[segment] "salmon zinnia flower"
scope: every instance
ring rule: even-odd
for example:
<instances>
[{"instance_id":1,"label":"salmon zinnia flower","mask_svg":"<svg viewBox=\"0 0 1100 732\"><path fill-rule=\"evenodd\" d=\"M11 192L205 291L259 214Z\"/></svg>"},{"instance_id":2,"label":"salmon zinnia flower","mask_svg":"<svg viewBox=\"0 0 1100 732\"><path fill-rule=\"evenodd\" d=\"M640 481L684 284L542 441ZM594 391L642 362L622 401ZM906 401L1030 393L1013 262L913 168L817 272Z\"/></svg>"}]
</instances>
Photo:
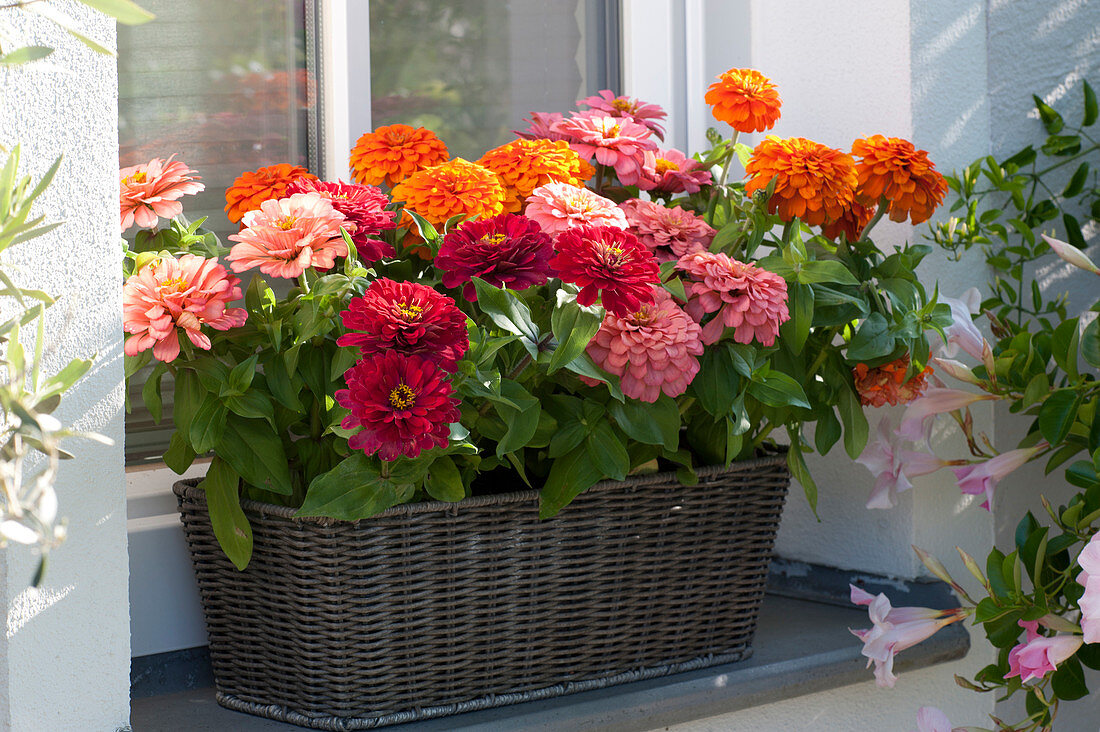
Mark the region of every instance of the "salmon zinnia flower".
<instances>
[{"instance_id":1,"label":"salmon zinnia flower","mask_svg":"<svg viewBox=\"0 0 1100 732\"><path fill-rule=\"evenodd\" d=\"M677 260L686 254L706 250L716 233L701 217L680 207L667 207L653 202L640 199L629 199L621 205L632 230L643 244L649 248L661 262Z\"/></svg>"},{"instance_id":2,"label":"salmon zinnia flower","mask_svg":"<svg viewBox=\"0 0 1100 732\"><path fill-rule=\"evenodd\" d=\"M588 189L563 183L549 183L534 190L530 196L524 213L529 218L537 222L545 233L555 236L571 228L585 225L608 226L625 229L628 225L624 212L611 200L603 197Z\"/></svg>"},{"instance_id":3,"label":"salmon zinnia flower","mask_svg":"<svg viewBox=\"0 0 1100 732\"><path fill-rule=\"evenodd\" d=\"M247 213L243 220L244 230L228 238L236 242L227 257L234 272L242 272L257 266L263 274L290 279L298 277L309 267L324 271L334 265L336 256L348 256L348 250L340 232L346 216L333 208L331 201L316 193L302 193L278 200L263 201L259 210Z\"/></svg>"},{"instance_id":4,"label":"salmon zinnia flower","mask_svg":"<svg viewBox=\"0 0 1100 732\"><path fill-rule=\"evenodd\" d=\"M476 163L497 174L504 187L506 197L503 210L512 213L517 213L522 210L524 200L536 187L553 182L560 182L580 187L595 174L595 169L585 161L564 141L553 141L542 139L519 139L493 149L484 154Z\"/></svg>"},{"instance_id":5,"label":"salmon zinnia flower","mask_svg":"<svg viewBox=\"0 0 1100 732\"><path fill-rule=\"evenodd\" d=\"M598 295L606 311L624 317L637 311L643 304L653 302L653 284L659 283L659 267L655 258L634 235L617 228L600 226L582 226L564 231L555 242L556 255L549 263L562 281L579 285L582 289L577 295L577 302L583 306L592 306Z\"/></svg>"},{"instance_id":6,"label":"salmon zinnia flower","mask_svg":"<svg viewBox=\"0 0 1100 732\"><path fill-rule=\"evenodd\" d=\"M813 227L839 219L853 202L857 176L852 158L843 152L803 138L780 139L775 137L768 137L756 146L745 172L753 177L744 185L747 194L766 189L772 180L776 181L774 193L769 202L769 210L787 222L796 217Z\"/></svg>"},{"instance_id":7,"label":"salmon zinnia flower","mask_svg":"<svg viewBox=\"0 0 1100 732\"><path fill-rule=\"evenodd\" d=\"M290 193L317 193L332 203L333 208L346 216L344 227L351 237L360 259L366 262L373 262L386 257L392 257L395 253L392 246L377 238L381 231L394 228L396 224L394 212L385 209L390 200L378 187L350 184L339 182L334 183L300 178L291 185Z\"/></svg>"},{"instance_id":8,"label":"salmon zinnia flower","mask_svg":"<svg viewBox=\"0 0 1100 732\"><path fill-rule=\"evenodd\" d=\"M351 151L350 163L355 181L361 184L374 185L386 184L393 187L418 170L437 165L448 160L449 156L446 146L433 132L422 127L416 128L401 123L378 128L361 136Z\"/></svg>"},{"instance_id":9,"label":"salmon zinnia flower","mask_svg":"<svg viewBox=\"0 0 1100 732\"><path fill-rule=\"evenodd\" d=\"M544 284L550 275L549 260L553 253L551 238L534 221L522 216L506 213L487 219L464 222L446 235L433 264L442 272L442 282L445 287L453 288L462 285L464 297L471 302L477 299L475 287L471 282L472 277L478 277L495 286L518 290Z\"/></svg>"},{"instance_id":10,"label":"salmon zinnia flower","mask_svg":"<svg viewBox=\"0 0 1100 732\"><path fill-rule=\"evenodd\" d=\"M683 256L677 266L695 279L686 285L689 300L686 310L693 319L701 323L708 313L717 313L702 328L703 343L710 345L721 339L726 327L734 328L734 341L747 345L755 340L766 346L772 346L778 334L780 325L789 319L787 283L782 277L750 263L742 263L723 253L697 252Z\"/></svg>"},{"instance_id":11,"label":"salmon zinnia flower","mask_svg":"<svg viewBox=\"0 0 1100 732\"><path fill-rule=\"evenodd\" d=\"M910 358L908 354L887 364L876 367L870 367L863 363L857 364L852 372L856 389L862 405L880 407L887 404L891 405L906 404L921 396L927 386L925 379L932 371L932 367L926 367L912 377L908 377Z\"/></svg>"},{"instance_id":12,"label":"salmon zinnia flower","mask_svg":"<svg viewBox=\"0 0 1100 732\"><path fill-rule=\"evenodd\" d=\"M361 360L344 374L348 388L335 391L335 401L352 412L342 421L342 427L349 430L359 428L359 432L349 438L349 448L363 450L367 455L377 454L381 460L392 461L401 456L415 458L424 450L446 447L449 443L450 425L460 419L459 402L445 372L430 360L414 355L410 356L391 351L374 358Z\"/></svg>"},{"instance_id":13,"label":"salmon zinnia flower","mask_svg":"<svg viewBox=\"0 0 1100 732\"><path fill-rule=\"evenodd\" d=\"M624 317L608 313L586 350L596 364L610 373L619 376L622 390L626 396L650 403L656 402L662 393L673 398L684 393L700 368L697 357L704 352L699 325L688 317L663 288L653 286L654 303L642 305L639 310Z\"/></svg>"},{"instance_id":14,"label":"salmon zinnia flower","mask_svg":"<svg viewBox=\"0 0 1100 732\"><path fill-rule=\"evenodd\" d=\"M499 178L493 171L460 158L415 172L392 190L392 198L396 201L403 201L405 209L415 212L437 227L456 215L484 218L502 213L505 193ZM411 218L406 216L402 225L411 225Z\"/></svg>"},{"instance_id":15,"label":"salmon zinnia flower","mask_svg":"<svg viewBox=\"0 0 1100 732\"><path fill-rule=\"evenodd\" d=\"M226 202L225 211L229 220L234 223L239 222L246 213L259 209L262 203L268 200L277 200L289 195L288 189L293 182L300 178L317 179L303 167L283 163L277 165L262 167L253 172L246 172L234 180L233 184L226 192Z\"/></svg>"},{"instance_id":16,"label":"salmon zinnia flower","mask_svg":"<svg viewBox=\"0 0 1100 732\"><path fill-rule=\"evenodd\" d=\"M120 206L121 230L126 231L135 223L142 228L154 228L158 222L158 217L170 219L182 213L183 205L176 199L200 192L206 187L198 181L202 179L183 162L171 160L173 156L166 159L154 159L145 164L120 169Z\"/></svg>"},{"instance_id":17,"label":"salmon zinnia flower","mask_svg":"<svg viewBox=\"0 0 1100 732\"><path fill-rule=\"evenodd\" d=\"M740 132L761 132L772 128L780 116L781 100L773 83L766 77L756 70L735 68L727 71L717 77L718 81L711 84L705 96L705 102L712 106L712 114L716 119L727 123Z\"/></svg>"},{"instance_id":18,"label":"salmon zinnia flower","mask_svg":"<svg viewBox=\"0 0 1100 732\"><path fill-rule=\"evenodd\" d=\"M856 140L852 147L852 155L862 159L855 165L858 178L857 196L864 205L874 207L883 196L889 201L889 216L892 221L902 222L909 218L914 225L928 220L936 208L942 203L948 188L946 181L929 160L927 151L919 150L908 140L875 135L870 137Z\"/></svg>"},{"instance_id":19,"label":"salmon zinnia flower","mask_svg":"<svg viewBox=\"0 0 1100 732\"><path fill-rule=\"evenodd\" d=\"M180 353L178 333L181 329L196 347L206 350L211 348L210 339L200 331L203 324L220 331L243 325L248 317L244 308L227 308L231 302L240 298L239 278L229 274L217 260L184 253L179 259L165 257L154 261L135 273L126 281L123 292L124 330L132 335L125 340L125 355L134 356L152 347L154 358L171 363Z\"/></svg>"}]
</instances>

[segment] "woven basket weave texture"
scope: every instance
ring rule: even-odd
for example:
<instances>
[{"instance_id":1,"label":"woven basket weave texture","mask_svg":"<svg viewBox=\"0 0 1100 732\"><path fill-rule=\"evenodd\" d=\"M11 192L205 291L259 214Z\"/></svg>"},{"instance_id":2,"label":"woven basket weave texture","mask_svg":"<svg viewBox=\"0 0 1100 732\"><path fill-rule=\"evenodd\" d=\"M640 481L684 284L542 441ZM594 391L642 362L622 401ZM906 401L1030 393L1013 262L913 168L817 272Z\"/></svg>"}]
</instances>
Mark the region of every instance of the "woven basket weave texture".
<instances>
[{"instance_id":1,"label":"woven basket weave texture","mask_svg":"<svg viewBox=\"0 0 1100 732\"><path fill-rule=\"evenodd\" d=\"M635 477L623 482L603 482L579 496L554 519L539 521L537 491L475 497L452 504L437 502L402 505L360 522L291 518L294 510L245 500L254 535L254 550L248 570L238 573L218 546L197 480L174 485L203 601L219 700L224 706L320 729L362 729L551 696L747 658L789 479L782 455L700 470L698 486L682 486L672 472Z\"/></svg>"}]
</instances>

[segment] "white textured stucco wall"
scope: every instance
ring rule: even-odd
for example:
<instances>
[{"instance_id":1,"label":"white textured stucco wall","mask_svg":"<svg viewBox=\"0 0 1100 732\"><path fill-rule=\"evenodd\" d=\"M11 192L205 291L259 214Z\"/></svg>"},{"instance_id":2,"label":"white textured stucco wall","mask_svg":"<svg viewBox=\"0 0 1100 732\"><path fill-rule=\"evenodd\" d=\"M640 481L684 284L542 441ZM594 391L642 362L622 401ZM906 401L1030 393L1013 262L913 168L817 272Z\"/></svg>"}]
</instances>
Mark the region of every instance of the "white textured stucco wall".
<instances>
[{"instance_id":1,"label":"white textured stucco wall","mask_svg":"<svg viewBox=\"0 0 1100 732\"><path fill-rule=\"evenodd\" d=\"M3 264L17 280L59 297L47 320L48 367L54 371L73 357L97 356L91 372L65 397L57 415L62 422L106 434L116 441L114 448L84 441L68 444L76 459L63 465L57 487L61 514L70 518L68 540L53 553L43 589L27 590L35 560L24 548L12 547L0 554L0 580L7 609L7 623L0 656L0 730L114 730L128 723L129 655L126 537L123 462L123 378L117 194L117 73L114 59L96 54L39 17L1 8L4 18L29 40L56 47L51 66L41 64L0 72L0 145L22 144L23 171L37 178L60 153L66 156L54 183L41 200L37 212L66 223L43 239L17 246ZM70 0L52 0L55 5L78 19L78 26L89 35L114 42L113 21Z\"/></svg>"}]
</instances>

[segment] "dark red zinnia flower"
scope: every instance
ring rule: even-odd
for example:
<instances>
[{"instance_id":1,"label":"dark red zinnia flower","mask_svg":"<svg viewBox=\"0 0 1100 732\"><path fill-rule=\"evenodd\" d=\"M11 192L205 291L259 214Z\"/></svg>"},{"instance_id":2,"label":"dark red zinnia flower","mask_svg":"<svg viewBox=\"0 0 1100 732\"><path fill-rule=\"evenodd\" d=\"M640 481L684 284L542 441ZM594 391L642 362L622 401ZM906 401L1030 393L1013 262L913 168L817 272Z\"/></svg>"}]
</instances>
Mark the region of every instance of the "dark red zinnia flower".
<instances>
[{"instance_id":1,"label":"dark red zinnia flower","mask_svg":"<svg viewBox=\"0 0 1100 732\"><path fill-rule=\"evenodd\" d=\"M576 301L583 306L593 305L598 294L606 311L621 317L626 317L639 310L641 304L653 302L651 285L659 283L659 265L652 253L631 233L617 228L597 226L580 226L563 231L555 241L556 256L549 263L561 280L582 286Z\"/></svg>"},{"instance_id":2,"label":"dark red zinnia flower","mask_svg":"<svg viewBox=\"0 0 1100 732\"><path fill-rule=\"evenodd\" d=\"M341 313L344 325L350 332L337 340L339 346L358 346L365 357L394 351L408 355L417 355L432 361L450 373L456 369L455 363L468 351L469 343L465 315L458 309L452 299L427 286L415 283L382 279L372 282L365 294L351 300L347 309Z\"/></svg>"},{"instance_id":3,"label":"dark red zinnia flower","mask_svg":"<svg viewBox=\"0 0 1100 732\"><path fill-rule=\"evenodd\" d=\"M396 256L393 247L377 238L381 231L397 227L395 212L384 210L391 201L378 187L340 182L335 183L304 178L299 178L288 187L288 194L315 192L330 200L334 209L344 214L348 221L354 227L348 227L348 232L356 247L359 258L365 262L373 262L383 258Z\"/></svg>"},{"instance_id":4,"label":"dark red zinnia flower","mask_svg":"<svg viewBox=\"0 0 1100 732\"><path fill-rule=\"evenodd\" d=\"M436 267L443 271L442 280L444 287L456 287L464 284L463 295L468 301L475 301L477 296L470 278L477 276L495 286L518 290L545 283L550 276L549 259L554 254L551 239L537 223L523 216L505 213L486 219L465 222L447 234L434 261Z\"/></svg>"},{"instance_id":5,"label":"dark red zinnia flower","mask_svg":"<svg viewBox=\"0 0 1100 732\"><path fill-rule=\"evenodd\" d=\"M349 446L371 455L377 453L382 460L391 461L401 456L416 458L421 451L449 445L450 424L460 420L459 399L455 398L446 373L430 360L415 355L409 356L391 351L378 356L362 359L344 374L348 388L336 391L335 401L352 412L341 422L344 429L362 428L359 432L349 438Z\"/></svg>"}]
</instances>

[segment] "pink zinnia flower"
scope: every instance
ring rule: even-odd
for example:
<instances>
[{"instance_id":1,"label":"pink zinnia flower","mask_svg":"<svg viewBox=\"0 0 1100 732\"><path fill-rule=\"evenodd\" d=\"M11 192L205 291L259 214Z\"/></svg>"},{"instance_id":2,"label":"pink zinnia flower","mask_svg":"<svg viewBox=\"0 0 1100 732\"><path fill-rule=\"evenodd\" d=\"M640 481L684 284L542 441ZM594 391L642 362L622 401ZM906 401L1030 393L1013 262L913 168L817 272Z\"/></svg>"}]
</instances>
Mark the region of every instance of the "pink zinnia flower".
<instances>
[{"instance_id":1,"label":"pink zinnia flower","mask_svg":"<svg viewBox=\"0 0 1100 732\"><path fill-rule=\"evenodd\" d=\"M574 227L587 225L612 227L624 229L629 226L624 212L612 201L599 195L588 189L559 182L552 182L534 189L528 199L524 215L538 223L544 232L553 236Z\"/></svg>"},{"instance_id":2,"label":"pink zinnia flower","mask_svg":"<svg viewBox=\"0 0 1100 732\"><path fill-rule=\"evenodd\" d=\"M664 140L665 130L657 121L667 118L667 112L658 105L642 102L637 99L623 95L617 97L611 90L601 90L598 94L577 101L577 105L585 105L594 110L599 110L607 113L613 117L627 118L636 123L644 125L659 139Z\"/></svg>"},{"instance_id":3,"label":"pink zinnia flower","mask_svg":"<svg viewBox=\"0 0 1100 732\"><path fill-rule=\"evenodd\" d=\"M263 274L290 279L298 277L309 267L324 270L331 268L337 256L347 256L348 250L339 230L345 222L345 216L333 207L332 202L317 193L298 193L282 199L264 201L259 209L246 213L242 222L245 228L239 233L228 238L239 243L233 246L227 258L234 272L242 272L257 266Z\"/></svg>"},{"instance_id":4,"label":"pink zinnia flower","mask_svg":"<svg viewBox=\"0 0 1100 732\"><path fill-rule=\"evenodd\" d=\"M706 251L716 232L699 216L678 206L670 208L653 202L640 199L630 199L620 205L632 230L643 244L647 246L661 262L676 260L687 254Z\"/></svg>"},{"instance_id":5,"label":"pink zinnia flower","mask_svg":"<svg viewBox=\"0 0 1100 732\"><path fill-rule=\"evenodd\" d=\"M1084 588L1084 593L1078 603L1081 613L1080 623L1086 643L1100 643L1100 532L1093 535L1079 556L1077 562L1082 569L1075 580Z\"/></svg>"},{"instance_id":6,"label":"pink zinnia flower","mask_svg":"<svg viewBox=\"0 0 1100 732\"><path fill-rule=\"evenodd\" d=\"M384 192L375 186L323 181L303 176L294 180L288 188L288 194L301 193L316 193L330 201L334 209L346 216L342 226L348 231L356 248L359 259L367 263L395 256L394 247L378 238L382 231L397 228L396 213L385 208L391 202Z\"/></svg>"},{"instance_id":7,"label":"pink zinnia flower","mask_svg":"<svg viewBox=\"0 0 1100 732\"><path fill-rule=\"evenodd\" d=\"M1038 453L1050 446L1044 441L1033 447L1017 449L1005 452L985 461L951 469L955 475L962 493L972 495L984 495L986 500L980 505L990 511L995 487L998 481L1023 465Z\"/></svg>"},{"instance_id":8,"label":"pink zinnia flower","mask_svg":"<svg viewBox=\"0 0 1100 732\"><path fill-rule=\"evenodd\" d=\"M586 116L582 113L553 124L553 131L565 135L572 148L585 159L613 168L620 182L627 186L637 184L641 174L644 152L656 149L656 145L650 138L650 130L646 127L626 119L609 116Z\"/></svg>"},{"instance_id":9,"label":"pink zinnia flower","mask_svg":"<svg viewBox=\"0 0 1100 732\"><path fill-rule=\"evenodd\" d=\"M1081 636L1060 634L1052 636L1042 636L1037 631L1040 622L1019 620L1018 624L1027 631L1027 640L1011 649L1008 656L1010 671L1004 678L1020 677L1022 684L1034 679L1041 679L1048 673L1054 670L1064 661L1075 654L1085 640Z\"/></svg>"},{"instance_id":10,"label":"pink zinnia flower","mask_svg":"<svg viewBox=\"0 0 1100 732\"><path fill-rule=\"evenodd\" d=\"M126 282L123 291L124 331L132 334L125 342L124 352L132 357L152 347L154 358L171 363L180 353L178 330L182 330L194 345L205 350L211 349L210 339L200 331L203 324L220 331L245 324L247 313L243 308L227 308L228 304L241 297L238 278L230 274L215 260L184 253L179 259L165 257L152 262L133 274Z\"/></svg>"},{"instance_id":11,"label":"pink zinnia flower","mask_svg":"<svg viewBox=\"0 0 1100 732\"><path fill-rule=\"evenodd\" d=\"M928 387L922 396L910 402L902 417L898 431L901 436L914 442L920 440L926 429L928 420L936 415L964 408L979 401L998 399L996 395L970 392L940 387Z\"/></svg>"},{"instance_id":12,"label":"pink zinnia flower","mask_svg":"<svg viewBox=\"0 0 1100 732\"><path fill-rule=\"evenodd\" d=\"M637 184L641 190L645 190L668 194L683 192L692 193L699 191L702 186L712 183L712 176L699 162L674 149L646 151L643 156L642 172Z\"/></svg>"},{"instance_id":13,"label":"pink zinnia flower","mask_svg":"<svg viewBox=\"0 0 1100 732\"><path fill-rule=\"evenodd\" d=\"M587 346L587 352L596 364L610 373L620 377L622 392L629 397L651 403L655 402L662 392L671 398L683 394L701 367L697 359L703 352L700 327L682 310L662 287L653 286L653 304L643 304L639 310L624 317L608 313L597 333Z\"/></svg>"},{"instance_id":14,"label":"pink zinnia flower","mask_svg":"<svg viewBox=\"0 0 1100 732\"><path fill-rule=\"evenodd\" d=\"M495 286L518 290L546 283L550 275L549 261L553 254L552 241L536 222L526 217L506 213L486 219L467 221L447 233L434 260L435 266L442 271L442 284L449 288L463 286L463 296L471 302L478 298L471 278L478 277Z\"/></svg>"},{"instance_id":15,"label":"pink zinnia flower","mask_svg":"<svg viewBox=\"0 0 1100 732\"><path fill-rule=\"evenodd\" d=\"M782 277L754 265L740 262L723 253L698 252L682 256L677 266L696 280L687 284L689 299L686 312L700 324L708 313L718 313L703 326L703 341L707 346L720 340L726 327L735 328L734 341L745 344L756 340L766 347L774 344L781 323L789 320L786 282Z\"/></svg>"},{"instance_id":16,"label":"pink zinnia flower","mask_svg":"<svg viewBox=\"0 0 1100 732\"><path fill-rule=\"evenodd\" d=\"M204 190L204 184L198 182L201 178L183 162L171 160L173 156L166 160L157 158L143 164L120 169L120 212L121 230L126 231L135 223L142 228L153 228L158 224L158 217L170 219L182 213L183 207L177 199Z\"/></svg>"},{"instance_id":17,"label":"pink zinnia flower","mask_svg":"<svg viewBox=\"0 0 1100 732\"><path fill-rule=\"evenodd\" d=\"M877 439L867 445L856 462L865 466L877 478L866 507L884 509L896 506L898 494L912 488L911 478L932 473L949 464L934 455L904 448L892 426L888 417L883 417L879 422Z\"/></svg>"},{"instance_id":18,"label":"pink zinnia flower","mask_svg":"<svg viewBox=\"0 0 1100 732\"><path fill-rule=\"evenodd\" d=\"M568 140L567 135L554 131L554 125L563 120L563 114L557 113L529 112L530 124L525 131L513 130L512 132L522 138L529 139Z\"/></svg>"},{"instance_id":19,"label":"pink zinnia flower","mask_svg":"<svg viewBox=\"0 0 1100 732\"><path fill-rule=\"evenodd\" d=\"M892 670L895 654L922 642L944 627L960 620L965 616L961 609L941 610L919 607L908 607L892 608L889 599L883 594L874 596L850 584L851 600L854 604L868 607L869 615L874 627L866 630L848 630L865 644L861 654L868 658L868 668L874 662L876 682L880 687L893 688L897 679Z\"/></svg>"}]
</instances>

